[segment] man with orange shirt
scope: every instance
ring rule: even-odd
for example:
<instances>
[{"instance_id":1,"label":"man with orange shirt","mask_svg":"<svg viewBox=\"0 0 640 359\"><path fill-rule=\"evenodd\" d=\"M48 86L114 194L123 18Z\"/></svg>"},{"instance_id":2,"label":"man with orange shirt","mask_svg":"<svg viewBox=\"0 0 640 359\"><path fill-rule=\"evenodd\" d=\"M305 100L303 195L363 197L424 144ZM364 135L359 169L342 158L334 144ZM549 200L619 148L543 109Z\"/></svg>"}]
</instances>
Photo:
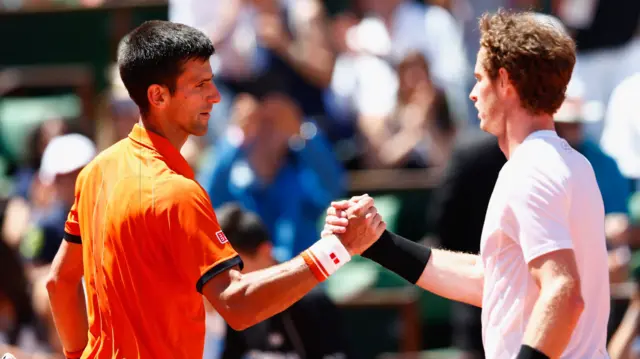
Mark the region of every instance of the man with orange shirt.
<instances>
[{"instance_id":1,"label":"man with orange shirt","mask_svg":"<svg viewBox=\"0 0 640 359\"><path fill-rule=\"evenodd\" d=\"M291 261L248 274L241 274L242 261L220 229L208 195L194 179L193 172L179 151L189 135L201 136L206 133L212 105L220 101L220 96L213 82L209 59L215 50L205 34L188 26L162 21L149 21L135 29L123 39L118 52L120 75L131 97L140 108L141 120L126 138L102 152L80 174L76 183L75 200L65 227L65 238L54 261L47 287L56 325L67 358L188 358L202 358L205 328L202 294L234 329L241 330L278 313L290 306L357 254L363 253L380 235L385 227L369 196L363 196L350 213L352 219L348 233L321 239ZM83 275L87 298L87 311L80 284Z\"/></svg>"}]
</instances>

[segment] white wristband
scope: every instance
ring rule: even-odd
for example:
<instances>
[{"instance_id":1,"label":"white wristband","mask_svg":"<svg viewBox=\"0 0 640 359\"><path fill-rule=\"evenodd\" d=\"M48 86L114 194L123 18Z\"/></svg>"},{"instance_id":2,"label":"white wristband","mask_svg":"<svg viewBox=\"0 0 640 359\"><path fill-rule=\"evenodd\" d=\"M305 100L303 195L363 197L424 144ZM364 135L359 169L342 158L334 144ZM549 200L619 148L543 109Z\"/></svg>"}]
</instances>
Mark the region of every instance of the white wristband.
<instances>
[{"instance_id":1,"label":"white wristband","mask_svg":"<svg viewBox=\"0 0 640 359\"><path fill-rule=\"evenodd\" d=\"M328 277L334 273L345 264L350 261L351 257L348 251L336 236L329 236L321 239L311 246L308 250L312 255L312 258L321 273L326 277Z\"/></svg>"}]
</instances>

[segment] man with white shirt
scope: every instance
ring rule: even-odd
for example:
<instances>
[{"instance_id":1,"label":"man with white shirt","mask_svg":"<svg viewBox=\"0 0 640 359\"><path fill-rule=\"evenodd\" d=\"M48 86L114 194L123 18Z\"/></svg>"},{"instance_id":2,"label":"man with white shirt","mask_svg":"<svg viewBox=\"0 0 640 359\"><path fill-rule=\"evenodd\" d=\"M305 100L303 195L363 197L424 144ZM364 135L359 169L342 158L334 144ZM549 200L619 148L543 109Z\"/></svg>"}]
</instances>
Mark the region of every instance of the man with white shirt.
<instances>
[{"instance_id":1,"label":"man with white shirt","mask_svg":"<svg viewBox=\"0 0 640 359\"><path fill-rule=\"evenodd\" d=\"M575 44L564 31L530 13L499 12L485 15L480 19L481 41L475 71L477 82L470 95L479 113L481 129L495 135L508 161L501 170L489 204L483 229L479 255L460 253L425 247L387 231L363 256L373 260L420 287L447 298L482 307L483 340L486 358L499 359L574 358L609 358L606 349L606 333L609 314L609 283L604 232L604 210L601 196L592 167L586 159L555 133L553 117L565 98L565 92L575 64ZM343 212L351 205L351 201L340 201L330 208L323 235L343 232L348 224Z\"/></svg>"}]
</instances>

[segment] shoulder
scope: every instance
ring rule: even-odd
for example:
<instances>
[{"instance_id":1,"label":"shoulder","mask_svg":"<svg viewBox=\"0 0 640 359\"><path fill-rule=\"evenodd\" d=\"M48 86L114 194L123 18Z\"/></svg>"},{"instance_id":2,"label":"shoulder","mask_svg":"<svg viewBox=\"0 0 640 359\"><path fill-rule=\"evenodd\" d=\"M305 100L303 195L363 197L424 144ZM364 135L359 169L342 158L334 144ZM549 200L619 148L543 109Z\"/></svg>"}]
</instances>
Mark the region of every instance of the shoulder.
<instances>
[{"instance_id":1,"label":"shoulder","mask_svg":"<svg viewBox=\"0 0 640 359\"><path fill-rule=\"evenodd\" d=\"M575 157L583 157L565 141L561 139L533 139L526 141L520 145L510 160L510 165L514 170L512 171L516 179L524 180L528 179L539 180L545 179L555 181L562 181L567 179L570 175L571 169L575 164Z\"/></svg>"},{"instance_id":2,"label":"shoulder","mask_svg":"<svg viewBox=\"0 0 640 359\"><path fill-rule=\"evenodd\" d=\"M161 201L168 201L174 204L191 203L199 201L204 202L208 201L208 196L205 190L194 180L187 178L175 173L170 173L162 176L154 186L154 199Z\"/></svg>"},{"instance_id":3,"label":"shoulder","mask_svg":"<svg viewBox=\"0 0 640 359\"><path fill-rule=\"evenodd\" d=\"M78 176L77 181L78 184L89 182L93 180L100 180L109 175L109 164L118 161L122 161L122 150L124 139L105 149L96 155L81 171Z\"/></svg>"}]
</instances>

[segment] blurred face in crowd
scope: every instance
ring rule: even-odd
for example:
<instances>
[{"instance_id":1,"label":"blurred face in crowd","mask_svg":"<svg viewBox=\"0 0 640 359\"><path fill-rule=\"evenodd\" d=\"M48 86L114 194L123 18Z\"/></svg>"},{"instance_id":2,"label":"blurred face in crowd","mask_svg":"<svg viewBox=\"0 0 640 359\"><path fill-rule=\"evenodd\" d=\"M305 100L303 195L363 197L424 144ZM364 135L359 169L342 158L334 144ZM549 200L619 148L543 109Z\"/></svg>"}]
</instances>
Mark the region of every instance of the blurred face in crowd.
<instances>
[{"instance_id":1,"label":"blurred face in crowd","mask_svg":"<svg viewBox=\"0 0 640 359\"><path fill-rule=\"evenodd\" d=\"M75 184L77 177L80 173L80 169L70 173L64 174L60 174L56 175L55 180L55 190L59 199L69 205L74 204L75 194Z\"/></svg>"},{"instance_id":2,"label":"blurred face in crowd","mask_svg":"<svg viewBox=\"0 0 640 359\"><path fill-rule=\"evenodd\" d=\"M408 102L412 94L414 94L421 86L432 87L432 83L430 79L426 62L422 55L417 53L409 56L402 62L398 68L399 82L399 95L402 102Z\"/></svg>"},{"instance_id":3,"label":"blurred face in crowd","mask_svg":"<svg viewBox=\"0 0 640 359\"><path fill-rule=\"evenodd\" d=\"M209 60L192 59L185 62L181 73L177 79L175 90L173 94L165 87L153 85L149 88L151 105L164 112L163 116L177 125L179 129L189 135L202 136L206 134L212 106L220 101L220 94L213 81L213 74Z\"/></svg>"},{"instance_id":4,"label":"blurred face in crowd","mask_svg":"<svg viewBox=\"0 0 640 359\"><path fill-rule=\"evenodd\" d=\"M116 99L111 102L111 117L113 122L116 139L121 139L126 138L133 126L138 122L140 115L139 108L131 99L127 98L125 99Z\"/></svg>"},{"instance_id":5,"label":"blurred face in crowd","mask_svg":"<svg viewBox=\"0 0 640 359\"><path fill-rule=\"evenodd\" d=\"M480 121L480 128L484 131L498 137L504 136L506 129L506 115L510 106L506 95L507 87L511 86L506 73L505 69L500 69L499 74L495 79L491 79L483 64L484 64L485 51L482 47L478 54L474 72L476 82L470 94L470 98L475 104Z\"/></svg>"},{"instance_id":6,"label":"blurred face in crowd","mask_svg":"<svg viewBox=\"0 0 640 359\"><path fill-rule=\"evenodd\" d=\"M301 114L300 110L297 106L288 96L279 94L273 94L266 97L262 102L260 109L260 119L262 122L262 130L260 135L267 150L276 151L280 151L287 147L290 138L299 131Z\"/></svg>"},{"instance_id":7,"label":"blurred face in crowd","mask_svg":"<svg viewBox=\"0 0 640 359\"><path fill-rule=\"evenodd\" d=\"M239 250L238 249L238 253L242 259L244 266L242 273L247 273L263 269L272 266L275 262L272 255L272 244L268 242L262 242L256 249L254 253L250 253Z\"/></svg>"}]
</instances>

